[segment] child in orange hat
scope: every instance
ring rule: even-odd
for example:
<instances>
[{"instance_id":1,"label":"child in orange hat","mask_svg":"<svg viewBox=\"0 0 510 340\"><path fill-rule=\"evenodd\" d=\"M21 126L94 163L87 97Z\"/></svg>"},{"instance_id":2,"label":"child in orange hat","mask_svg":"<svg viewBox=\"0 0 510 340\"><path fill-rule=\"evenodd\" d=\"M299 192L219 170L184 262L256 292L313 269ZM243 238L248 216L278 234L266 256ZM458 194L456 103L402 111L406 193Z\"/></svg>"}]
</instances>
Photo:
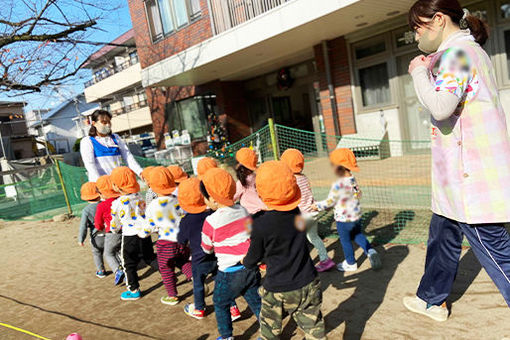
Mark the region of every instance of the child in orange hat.
<instances>
[{"instance_id":1,"label":"child in orange hat","mask_svg":"<svg viewBox=\"0 0 510 340\"><path fill-rule=\"evenodd\" d=\"M302 173L304 166L304 156L298 149L288 149L281 155L281 161L288 165L296 178L296 180L301 192L301 200L298 206L305 220L307 229L307 237L308 239L318 251L320 261L316 268L318 272L323 272L329 270L335 266L335 263L329 257L325 246L318 234L318 224L315 218L317 214L313 209L314 199L310 183L307 177Z\"/></svg>"},{"instance_id":2,"label":"child in orange hat","mask_svg":"<svg viewBox=\"0 0 510 340\"><path fill-rule=\"evenodd\" d=\"M109 175L103 175L96 180L96 185L102 201L98 205L96 211L94 222L95 228L99 231L105 233L104 244L104 250L103 255L115 275L114 281L116 285L120 284L124 277L124 272L121 265L121 256L120 252L121 248L122 235L110 232L110 223L112 219L111 212L111 205L114 200L119 197L119 193L113 190L112 184Z\"/></svg>"},{"instance_id":3,"label":"child in orange hat","mask_svg":"<svg viewBox=\"0 0 510 340\"><path fill-rule=\"evenodd\" d=\"M152 233L158 233L159 235L156 245L159 270L168 295L163 297L159 300L164 304L173 305L179 304L179 300L176 285L177 281L175 271L175 267L179 267L189 281L192 277L191 263L189 260L189 249L176 241L179 230L179 225L184 213L179 204L176 197L171 194L176 188L172 174L166 167L160 166L151 170L149 177L149 182L151 189L159 196L148 205L146 213L147 220L144 230L145 235Z\"/></svg>"},{"instance_id":4,"label":"child in orange hat","mask_svg":"<svg viewBox=\"0 0 510 340\"><path fill-rule=\"evenodd\" d=\"M143 169L140 175L140 178L144 181L148 188L147 189L145 197L145 201L147 206L151 203L152 200L158 197L156 193L153 192L149 185L149 180L148 180L151 170L155 168L155 166L148 166Z\"/></svg>"},{"instance_id":5,"label":"child in orange hat","mask_svg":"<svg viewBox=\"0 0 510 340\"><path fill-rule=\"evenodd\" d=\"M269 210L263 213L254 223L249 251L243 261L246 268L256 268L258 263L264 259L267 265L265 280L259 291L263 303L260 315L260 330L262 339L279 339L281 334L282 322L284 312L290 313L298 325L305 333L307 339L325 339L324 321L321 313L322 293L319 279L308 250L304 223L298 207L301 199L301 193L295 177L287 165L280 161L270 161L261 165L257 172L256 185L259 195Z\"/></svg>"},{"instance_id":6,"label":"child in orange hat","mask_svg":"<svg viewBox=\"0 0 510 340\"><path fill-rule=\"evenodd\" d=\"M236 154L236 159L238 163L235 169L238 180L236 183L236 193L234 197L234 201L240 201L240 204L251 214L253 218L256 218L258 214L266 208L262 201L260 199L255 187L255 171L257 168L258 157L254 151L248 148L241 148Z\"/></svg>"},{"instance_id":7,"label":"child in orange hat","mask_svg":"<svg viewBox=\"0 0 510 340\"><path fill-rule=\"evenodd\" d=\"M94 261L96 268L96 276L99 278L103 278L106 276L103 262L104 240L104 232L97 231L94 227L94 220L97 208L100 198L98 191L97 193L96 183L92 182L85 182L81 188L81 199L90 203L82 211L78 237L78 244L83 247L87 232L89 229L92 252Z\"/></svg>"},{"instance_id":8,"label":"child in orange hat","mask_svg":"<svg viewBox=\"0 0 510 340\"><path fill-rule=\"evenodd\" d=\"M197 170L198 178L200 178L210 169L219 167L215 159L209 157L205 157L201 159L200 159L197 164Z\"/></svg>"},{"instance_id":9,"label":"child in orange hat","mask_svg":"<svg viewBox=\"0 0 510 340\"><path fill-rule=\"evenodd\" d=\"M203 319L205 315L205 280L209 274L216 275L217 271L217 262L215 256L211 254L206 254L201 247L201 240L202 229L206 218L214 212L208 208L200 191L200 181L196 178L189 178L180 183L178 200L180 205L187 213L182 219L179 226L178 243L185 245L189 244L192 254L193 291L194 299L194 304L187 304L184 308L185 313L190 316L197 319ZM232 322L241 317L241 313L233 300L230 309Z\"/></svg>"},{"instance_id":10,"label":"child in orange hat","mask_svg":"<svg viewBox=\"0 0 510 340\"><path fill-rule=\"evenodd\" d=\"M180 183L181 183L189 178L188 174L179 166L177 165L171 165L167 167L170 172L173 176L176 187L173 193L172 194L177 197Z\"/></svg>"},{"instance_id":11,"label":"child in orange hat","mask_svg":"<svg viewBox=\"0 0 510 340\"><path fill-rule=\"evenodd\" d=\"M352 245L353 240L361 247L369 259L373 269L377 269L381 267L381 261L379 255L371 246L362 231L361 218L362 215L360 202L361 192L355 178L352 174L352 171L359 171L354 153L349 149L343 148L339 148L330 153L330 160L333 170L339 179L333 183L327 198L323 201L317 202L314 207L315 210L322 211L334 207L334 214L337 226L337 229L344 254L345 260L337 265L338 270L343 271L357 271L357 266Z\"/></svg>"},{"instance_id":12,"label":"child in orange hat","mask_svg":"<svg viewBox=\"0 0 510 340\"><path fill-rule=\"evenodd\" d=\"M220 339L231 339L233 335L232 320L230 312L231 302L242 294L253 313L258 318L261 306L260 297L257 291L260 284L260 273L256 269L246 269L240 262L248 250L250 243L251 218L247 211L241 206L233 202L236 188L234 180L228 172L219 168L214 168L208 170L202 177L200 189L207 205L215 212L206 218L202 231L202 248L206 254L215 253L219 269L215 279L215 287L213 299Z\"/></svg>"},{"instance_id":13,"label":"child in orange hat","mask_svg":"<svg viewBox=\"0 0 510 340\"><path fill-rule=\"evenodd\" d=\"M121 196L112 202L110 230L116 233L122 233L122 264L125 271L127 282L127 290L121 294L121 300L138 300L141 296L137 272L137 268L140 261L139 254L141 252L145 262L157 270L157 266L151 240L139 238L139 235L143 234L143 229L145 225L145 203L139 193L140 187L137 181L135 173L128 167L117 167L111 172L110 179L114 190L118 192Z\"/></svg>"}]
</instances>

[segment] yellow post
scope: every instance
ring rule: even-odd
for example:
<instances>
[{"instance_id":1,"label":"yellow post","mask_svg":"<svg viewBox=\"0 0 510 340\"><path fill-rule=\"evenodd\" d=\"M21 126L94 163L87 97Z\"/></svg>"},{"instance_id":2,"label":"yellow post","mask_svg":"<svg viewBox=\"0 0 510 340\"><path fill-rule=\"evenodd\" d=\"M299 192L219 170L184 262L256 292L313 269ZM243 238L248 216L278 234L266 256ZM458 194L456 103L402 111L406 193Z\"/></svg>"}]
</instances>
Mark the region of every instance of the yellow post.
<instances>
[{"instance_id":1,"label":"yellow post","mask_svg":"<svg viewBox=\"0 0 510 340\"><path fill-rule=\"evenodd\" d=\"M61 184L65 199L68 210L69 215L73 214L72 213L72 210L67 193L66 187L63 178L59 164L59 160L56 160L55 158L55 162L57 171Z\"/></svg>"},{"instance_id":2,"label":"yellow post","mask_svg":"<svg viewBox=\"0 0 510 340\"><path fill-rule=\"evenodd\" d=\"M276 132L274 122L272 118L269 118L268 121L271 139L272 147L274 158L274 160L279 160L279 156L277 140Z\"/></svg>"}]
</instances>

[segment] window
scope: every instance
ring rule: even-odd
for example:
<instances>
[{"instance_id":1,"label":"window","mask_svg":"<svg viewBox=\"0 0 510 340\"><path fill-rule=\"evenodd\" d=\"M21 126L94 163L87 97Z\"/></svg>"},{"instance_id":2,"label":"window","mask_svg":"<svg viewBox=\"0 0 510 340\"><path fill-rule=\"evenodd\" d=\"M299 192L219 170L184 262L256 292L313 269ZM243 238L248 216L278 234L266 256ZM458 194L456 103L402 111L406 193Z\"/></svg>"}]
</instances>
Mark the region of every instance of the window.
<instances>
[{"instance_id":1,"label":"window","mask_svg":"<svg viewBox=\"0 0 510 340\"><path fill-rule=\"evenodd\" d=\"M183 27L200 16L200 0L146 0L145 3L148 20L153 41L157 41Z\"/></svg>"},{"instance_id":2,"label":"window","mask_svg":"<svg viewBox=\"0 0 510 340\"><path fill-rule=\"evenodd\" d=\"M163 29L163 33L166 35L174 31L174 26L172 13L169 0L157 0Z\"/></svg>"},{"instance_id":3,"label":"window","mask_svg":"<svg viewBox=\"0 0 510 340\"><path fill-rule=\"evenodd\" d=\"M381 54L386 51L386 40L384 36L377 36L379 37L372 38L361 42L354 45L354 53L355 59L359 60Z\"/></svg>"},{"instance_id":4,"label":"window","mask_svg":"<svg viewBox=\"0 0 510 340\"><path fill-rule=\"evenodd\" d=\"M169 130L180 130L178 131L187 130L193 140L203 138L207 136L207 124L204 107L204 102L202 97L195 97L175 102L169 103Z\"/></svg>"},{"instance_id":5,"label":"window","mask_svg":"<svg viewBox=\"0 0 510 340\"><path fill-rule=\"evenodd\" d=\"M372 106L384 104L388 104L391 99L390 93L388 72L386 62L372 66L359 69L359 77L361 89L363 106Z\"/></svg>"},{"instance_id":6,"label":"window","mask_svg":"<svg viewBox=\"0 0 510 340\"><path fill-rule=\"evenodd\" d=\"M175 12L176 21L179 28L187 24L188 22L188 17L185 0L172 0L173 5Z\"/></svg>"},{"instance_id":7,"label":"window","mask_svg":"<svg viewBox=\"0 0 510 340\"><path fill-rule=\"evenodd\" d=\"M163 36L163 30L161 21L158 7L155 0L146 1L146 8L149 25L152 38L153 41L160 40Z\"/></svg>"},{"instance_id":8,"label":"window","mask_svg":"<svg viewBox=\"0 0 510 340\"><path fill-rule=\"evenodd\" d=\"M191 19L194 20L199 17L201 13L200 4L200 0L191 0L190 3Z\"/></svg>"}]
</instances>

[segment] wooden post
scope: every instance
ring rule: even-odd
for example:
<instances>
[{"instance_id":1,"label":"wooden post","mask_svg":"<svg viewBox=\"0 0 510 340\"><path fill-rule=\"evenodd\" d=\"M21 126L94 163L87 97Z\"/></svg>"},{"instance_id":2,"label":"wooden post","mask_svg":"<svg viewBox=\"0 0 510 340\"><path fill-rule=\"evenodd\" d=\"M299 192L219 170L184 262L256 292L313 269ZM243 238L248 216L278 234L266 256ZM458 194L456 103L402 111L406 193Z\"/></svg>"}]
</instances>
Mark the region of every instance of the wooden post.
<instances>
[{"instance_id":1,"label":"wooden post","mask_svg":"<svg viewBox=\"0 0 510 340\"><path fill-rule=\"evenodd\" d=\"M59 160L55 160L56 168L61 184L63 193L64 193L65 200L68 210L69 215L72 215L72 208L70 204L66 188L61 171L59 164Z\"/></svg>"}]
</instances>

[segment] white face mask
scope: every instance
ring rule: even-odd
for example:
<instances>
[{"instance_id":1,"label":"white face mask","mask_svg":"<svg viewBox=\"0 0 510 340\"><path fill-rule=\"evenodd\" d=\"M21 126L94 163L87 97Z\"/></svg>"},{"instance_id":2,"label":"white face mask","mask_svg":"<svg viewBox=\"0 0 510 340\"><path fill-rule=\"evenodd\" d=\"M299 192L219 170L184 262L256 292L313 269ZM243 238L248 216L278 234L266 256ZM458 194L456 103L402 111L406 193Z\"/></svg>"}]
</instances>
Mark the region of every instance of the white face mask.
<instances>
[{"instance_id":1,"label":"white face mask","mask_svg":"<svg viewBox=\"0 0 510 340\"><path fill-rule=\"evenodd\" d=\"M107 135L111 133L111 129L110 125L106 125L99 122L96 122L95 126L97 130L100 134Z\"/></svg>"}]
</instances>

